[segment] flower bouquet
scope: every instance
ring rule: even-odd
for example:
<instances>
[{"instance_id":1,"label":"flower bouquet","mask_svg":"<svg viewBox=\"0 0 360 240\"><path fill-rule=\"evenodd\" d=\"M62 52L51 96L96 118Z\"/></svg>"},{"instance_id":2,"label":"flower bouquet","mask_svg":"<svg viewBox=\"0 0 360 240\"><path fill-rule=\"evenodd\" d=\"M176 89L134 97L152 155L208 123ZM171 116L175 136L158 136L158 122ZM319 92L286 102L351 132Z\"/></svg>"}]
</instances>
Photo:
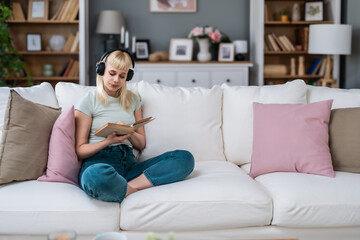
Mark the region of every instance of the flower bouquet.
<instances>
[{"instance_id":1,"label":"flower bouquet","mask_svg":"<svg viewBox=\"0 0 360 240\"><path fill-rule=\"evenodd\" d=\"M188 36L188 38L206 38L210 39L211 43L219 43L221 39L222 34L221 33L219 30L209 26L199 27L197 26L191 30Z\"/></svg>"},{"instance_id":2,"label":"flower bouquet","mask_svg":"<svg viewBox=\"0 0 360 240\"><path fill-rule=\"evenodd\" d=\"M188 35L188 38L197 39L201 39L205 38L210 40L210 50L212 53L213 60L217 60L218 51L219 45L220 43L224 43L231 42L230 38L225 34L218 29L210 26L202 26L204 27L197 26L190 31Z\"/></svg>"}]
</instances>

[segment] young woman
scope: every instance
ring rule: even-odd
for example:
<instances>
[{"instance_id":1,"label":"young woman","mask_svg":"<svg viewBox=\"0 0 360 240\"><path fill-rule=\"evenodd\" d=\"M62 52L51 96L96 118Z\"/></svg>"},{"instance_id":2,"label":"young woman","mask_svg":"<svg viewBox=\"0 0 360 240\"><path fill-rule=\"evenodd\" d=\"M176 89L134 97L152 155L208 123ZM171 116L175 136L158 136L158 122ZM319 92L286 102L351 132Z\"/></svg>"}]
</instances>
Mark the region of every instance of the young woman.
<instances>
[{"instance_id":1,"label":"young woman","mask_svg":"<svg viewBox=\"0 0 360 240\"><path fill-rule=\"evenodd\" d=\"M146 141L144 127L139 128L133 133L121 136L117 136L114 132L105 138L94 136L95 131L108 122L130 125L137 121L142 119L141 103L139 97L126 89L126 82L132 78L133 74L134 60L131 54L125 50L117 49L105 53L96 67L97 74L97 88L93 91L89 91L78 103L75 107L76 137L76 150L78 157L84 161L79 175L80 186L87 194L97 199L112 202L120 202L127 196L139 190L151 187L180 181L189 175L194 167L194 158L190 152L182 150L171 151L143 162L136 162L133 152L133 146L140 151L145 148Z\"/></svg>"}]
</instances>

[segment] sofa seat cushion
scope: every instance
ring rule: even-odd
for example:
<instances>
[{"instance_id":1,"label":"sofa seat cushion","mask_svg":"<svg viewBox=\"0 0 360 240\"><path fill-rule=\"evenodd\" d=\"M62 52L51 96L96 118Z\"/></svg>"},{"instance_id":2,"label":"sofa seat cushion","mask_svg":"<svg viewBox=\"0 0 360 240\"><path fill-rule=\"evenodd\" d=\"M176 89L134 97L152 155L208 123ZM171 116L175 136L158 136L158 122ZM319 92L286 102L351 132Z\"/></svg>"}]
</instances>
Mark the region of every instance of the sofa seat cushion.
<instances>
[{"instance_id":1,"label":"sofa seat cushion","mask_svg":"<svg viewBox=\"0 0 360 240\"><path fill-rule=\"evenodd\" d=\"M360 227L360 190L359 186L360 178L360 174L341 172L335 171L335 178L299 173L271 173L257 177L256 179L267 191L273 199L274 211L272 224L284 227L304 228L309 227L313 228L320 227Z\"/></svg>"},{"instance_id":2,"label":"sofa seat cushion","mask_svg":"<svg viewBox=\"0 0 360 240\"><path fill-rule=\"evenodd\" d=\"M270 198L255 181L251 178L240 168L234 164L229 162L213 161L204 161L202 162L196 162L194 171L188 178L183 181L167 185L160 186L143 190L131 195L124 200L121 205L121 218L120 226L121 230L152 231L196 231L230 229L252 226L260 226L269 225L272 217L272 202Z\"/></svg>"},{"instance_id":3,"label":"sofa seat cushion","mask_svg":"<svg viewBox=\"0 0 360 240\"><path fill-rule=\"evenodd\" d=\"M120 210L118 203L109 203L100 201L89 197L79 188L71 184L50 182L42 182L35 180L9 184L0 186L0 234L46 234L50 232L65 229L75 229L78 234L94 234L105 231L118 231Z\"/></svg>"}]
</instances>

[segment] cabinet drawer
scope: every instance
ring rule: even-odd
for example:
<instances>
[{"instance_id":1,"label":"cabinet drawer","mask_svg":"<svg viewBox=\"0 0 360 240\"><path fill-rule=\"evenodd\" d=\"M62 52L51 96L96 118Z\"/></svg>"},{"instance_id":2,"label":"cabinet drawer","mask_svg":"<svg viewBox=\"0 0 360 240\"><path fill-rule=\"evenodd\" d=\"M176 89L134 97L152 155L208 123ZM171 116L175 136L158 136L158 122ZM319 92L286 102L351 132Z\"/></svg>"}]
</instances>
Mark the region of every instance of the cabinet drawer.
<instances>
[{"instance_id":1,"label":"cabinet drawer","mask_svg":"<svg viewBox=\"0 0 360 240\"><path fill-rule=\"evenodd\" d=\"M207 72L198 72L193 71L189 72L178 72L177 79L177 86L186 87L196 87L194 86L209 88L210 86L210 74Z\"/></svg>"},{"instance_id":2,"label":"cabinet drawer","mask_svg":"<svg viewBox=\"0 0 360 240\"><path fill-rule=\"evenodd\" d=\"M156 71L152 72L148 71L150 72L143 72L142 74L142 78L141 80L147 81L147 82L155 84L160 84L173 87L174 86L176 85L175 80L175 73L173 72L158 72Z\"/></svg>"},{"instance_id":3,"label":"cabinet drawer","mask_svg":"<svg viewBox=\"0 0 360 240\"><path fill-rule=\"evenodd\" d=\"M212 72L211 75L211 79L212 85L220 85L224 83L225 83L231 86L236 85L240 85L247 86L248 84L248 72L247 68L242 70L234 71L220 71Z\"/></svg>"}]
</instances>

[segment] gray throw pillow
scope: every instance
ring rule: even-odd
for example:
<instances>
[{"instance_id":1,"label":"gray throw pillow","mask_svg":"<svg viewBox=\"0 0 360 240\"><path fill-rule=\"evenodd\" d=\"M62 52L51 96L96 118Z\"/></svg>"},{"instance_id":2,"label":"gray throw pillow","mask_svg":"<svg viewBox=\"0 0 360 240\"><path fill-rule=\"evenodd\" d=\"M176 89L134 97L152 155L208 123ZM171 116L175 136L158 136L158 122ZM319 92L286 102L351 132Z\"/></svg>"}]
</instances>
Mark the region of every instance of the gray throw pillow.
<instances>
[{"instance_id":1,"label":"gray throw pillow","mask_svg":"<svg viewBox=\"0 0 360 240\"><path fill-rule=\"evenodd\" d=\"M53 125L57 118L61 114L61 109L57 109L34 103L23 98L15 91L11 90L7 107L5 114L3 133L0 145L0 184L2 184L14 181L19 181L35 179L44 174L46 167L48 156L49 142Z\"/></svg>"}]
</instances>

